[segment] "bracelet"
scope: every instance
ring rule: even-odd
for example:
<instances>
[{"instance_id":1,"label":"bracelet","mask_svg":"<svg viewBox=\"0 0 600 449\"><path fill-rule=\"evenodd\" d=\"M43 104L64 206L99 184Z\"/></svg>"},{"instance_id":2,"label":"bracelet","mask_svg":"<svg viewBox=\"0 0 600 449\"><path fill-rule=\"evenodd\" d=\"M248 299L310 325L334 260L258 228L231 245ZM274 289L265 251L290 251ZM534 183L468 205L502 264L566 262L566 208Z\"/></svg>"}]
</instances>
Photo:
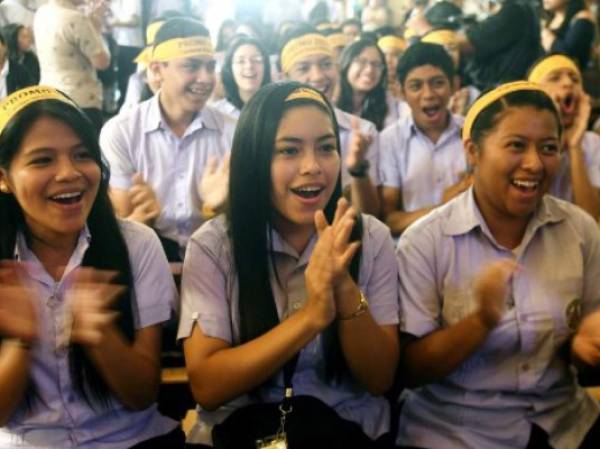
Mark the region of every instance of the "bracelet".
<instances>
[{"instance_id":1,"label":"bracelet","mask_svg":"<svg viewBox=\"0 0 600 449\"><path fill-rule=\"evenodd\" d=\"M362 160L354 166L352 167L348 167L348 172L351 177L362 178L364 178L368 176L368 171L370 167L370 162L367 160Z\"/></svg>"},{"instance_id":2,"label":"bracelet","mask_svg":"<svg viewBox=\"0 0 600 449\"><path fill-rule=\"evenodd\" d=\"M342 321L351 320L363 314L367 311L369 307L369 303L366 297L363 292L359 289L360 296L359 303L356 309L353 313L348 316L342 317L337 317Z\"/></svg>"}]
</instances>

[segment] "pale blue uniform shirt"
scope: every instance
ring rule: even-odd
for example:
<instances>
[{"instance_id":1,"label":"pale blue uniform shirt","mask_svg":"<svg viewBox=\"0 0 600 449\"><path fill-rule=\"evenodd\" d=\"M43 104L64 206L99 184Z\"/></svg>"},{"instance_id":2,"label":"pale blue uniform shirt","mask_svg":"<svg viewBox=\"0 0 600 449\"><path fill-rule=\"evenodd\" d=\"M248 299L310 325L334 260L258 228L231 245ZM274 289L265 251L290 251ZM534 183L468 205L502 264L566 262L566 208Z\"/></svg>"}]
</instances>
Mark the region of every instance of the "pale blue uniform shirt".
<instances>
[{"instance_id":1,"label":"pale blue uniform shirt","mask_svg":"<svg viewBox=\"0 0 600 449\"><path fill-rule=\"evenodd\" d=\"M342 189L350 185L352 178L348 173L348 169L346 161L349 151L349 146L353 132L352 125L353 120L357 120L359 124L358 128L362 134L370 137L371 142L366 152L365 159L370 162L369 177L374 186L380 185L379 170L379 134L375 126L372 122L346 112L334 106L335 114L339 129L341 161L341 177Z\"/></svg>"},{"instance_id":2,"label":"pale blue uniform shirt","mask_svg":"<svg viewBox=\"0 0 600 449\"><path fill-rule=\"evenodd\" d=\"M600 189L600 136L594 132L586 132L582 140L582 148L586 169L590 182L596 189ZM571 174L571 165L568 151L563 151L561 163L559 170L552 185L550 186L549 193L557 197L573 203L573 192Z\"/></svg>"},{"instance_id":3,"label":"pale blue uniform shirt","mask_svg":"<svg viewBox=\"0 0 600 449\"><path fill-rule=\"evenodd\" d=\"M573 370L560 354L560 350L575 329L581 316L600 306L600 233L594 220L578 207L546 194L528 225L521 244L513 250L506 249L496 242L476 205L473 190L469 190L414 223L401 236L397 252L400 275L400 291L403 331L418 337L455 324L475 311L479 304L473 292L474 281L484 267L503 258L515 259L522 268L510 281L506 310L500 322L482 345L453 372L441 381L429 384L408 393L401 414L397 444L427 448L462 449L525 449L533 423L548 432L553 449L577 449L599 415L600 405L576 381Z\"/></svg>"},{"instance_id":4,"label":"pale blue uniform shirt","mask_svg":"<svg viewBox=\"0 0 600 449\"><path fill-rule=\"evenodd\" d=\"M457 115L450 115L449 125L435 144L415 125L412 114L400 120L395 124L383 130L380 136L380 157L379 162L381 182L382 187L392 187L401 190L403 210L409 212L437 205L441 203L445 189L458 182L466 170L466 163L461 136L461 129L464 119Z\"/></svg>"},{"instance_id":5,"label":"pale blue uniform shirt","mask_svg":"<svg viewBox=\"0 0 600 449\"><path fill-rule=\"evenodd\" d=\"M210 106L220 112L237 120L241 114L241 110L239 109L233 104L228 100L225 97L214 102L210 103Z\"/></svg>"},{"instance_id":6,"label":"pale blue uniform shirt","mask_svg":"<svg viewBox=\"0 0 600 449\"><path fill-rule=\"evenodd\" d=\"M235 346L240 344L239 291L231 245L224 216L220 216L205 223L190 239L183 268L181 312L178 339L191 336L194 324L198 324L206 336L223 340ZM346 375L338 385L332 385L323 380L324 360L320 335L302 349L293 379L294 394L315 396L333 407L341 417L358 423L369 437L376 438L389 431L389 405L385 398L372 396ZM369 311L378 325L395 325L399 322L398 271L389 229L372 216L363 215L362 253L358 285L369 300ZM314 235L301 255L284 241L276 231L272 231L274 260L280 284L272 271L270 280L279 318L283 319L302 308L307 297L304 274L317 239ZM199 419L188 437L188 442L211 444L210 432L213 425L223 421L231 412L256 400L246 394L212 412L199 409ZM259 399L264 402L279 402L283 397L283 380L280 373L274 381L259 390Z\"/></svg>"},{"instance_id":7,"label":"pale blue uniform shirt","mask_svg":"<svg viewBox=\"0 0 600 449\"><path fill-rule=\"evenodd\" d=\"M34 299L39 326L39 339L31 349L30 377L34 387L30 409L23 401L12 415L6 427L0 428L0 449L72 449L126 449L141 442L171 432L179 423L159 414L155 404L142 411L130 411L114 397L110 398L108 409L92 409L75 388L70 374L68 350L57 345L65 325L65 294L74 281L75 271L80 266L91 238L87 227L80 235L78 242L60 281L56 281L47 273L39 260L27 246L23 234L18 234L15 255L18 260L26 263L27 272L37 294ZM177 297L177 293L167 261L156 234L149 228L141 224L127 221L119 221L120 227L128 250L134 286L132 293L132 305L135 330L163 323L170 318Z\"/></svg>"},{"instance_id":8,"label":"pale blue uniform shirt","mask_svg":"<svg viewBox=\"0 0 600 449\"><path fill-rule=\"evenodd\" d=\"M191 234L198 228L203 221L201 210L203 202L199 189L204 170L210 157L214 157L220 161L230 151L236 121L209 107L204 107L197 115L188 127L183 136L179 138L172 132L162 116L158 94L123 114L119 114L108 121L101 130L100 143L103 154L109 162L111 171L110 186L117 189L126 190L132 188L132 177L138 171L155 192L163 210L154 223L154 227L160 235L178 242L183 251Z\"/></svg>"}]
</instances>

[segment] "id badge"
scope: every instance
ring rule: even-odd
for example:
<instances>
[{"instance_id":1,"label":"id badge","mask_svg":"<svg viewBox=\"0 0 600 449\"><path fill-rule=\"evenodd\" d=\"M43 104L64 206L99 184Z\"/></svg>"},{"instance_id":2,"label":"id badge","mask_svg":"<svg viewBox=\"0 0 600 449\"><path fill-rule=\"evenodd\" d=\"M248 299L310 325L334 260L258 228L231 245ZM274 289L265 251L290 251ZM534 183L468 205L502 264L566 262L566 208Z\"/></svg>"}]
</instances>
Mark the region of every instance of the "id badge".
<instances>
[{"instance_id":1,"label":"id badge","mask_svg":"<svg viewBox=\"0 0 600 449\"><path fill-rule=\"evenodd\" d=\"M288 449L287 441L285 431L272 436L267 437L263 439L256 440L256 449Z\"/></svg>"}]
</instances>

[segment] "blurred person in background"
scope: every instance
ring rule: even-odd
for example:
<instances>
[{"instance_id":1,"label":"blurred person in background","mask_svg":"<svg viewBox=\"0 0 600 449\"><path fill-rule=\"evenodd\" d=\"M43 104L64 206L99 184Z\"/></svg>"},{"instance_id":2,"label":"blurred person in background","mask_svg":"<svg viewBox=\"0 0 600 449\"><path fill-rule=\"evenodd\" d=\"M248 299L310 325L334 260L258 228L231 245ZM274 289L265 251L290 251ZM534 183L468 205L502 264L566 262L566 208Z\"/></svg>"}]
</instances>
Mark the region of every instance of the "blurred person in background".
<instances>
[{"instance_id":1,"label":"blurred person in background","mask_svg":"<svg viewBox=\"0 0 600 449\"><path fill-rule=\"evenodd\" d=\"M18 24L9 24L2 29L2 34L5 40L8 52L8 57L13 65L20 65L23 69L27 71L31 79L31 84L38 84L40 79L40 68L38 59L32 48L33 44L33 33L28 27Z\"/></svg>"},{"instance_id":2,"label":"blurred person in background","mask_svg":"<svg viewBox=\"0 0 600 449\"><path fill-rule=\"evenodd\" d=\"M34 32L41 71L41 83L58 88L72 98L84 110L99 132L103 122L102 106L103 102L103 94L102 85L97 76L96 71L105 69L110 65L111 57L101 34L101 20L109 4L103 2L90 4L85 0L49 0L37 10L34 21ZM79 10L78 6L89 6L90 14L86 15Z\"/></svg>"}]
</instances>

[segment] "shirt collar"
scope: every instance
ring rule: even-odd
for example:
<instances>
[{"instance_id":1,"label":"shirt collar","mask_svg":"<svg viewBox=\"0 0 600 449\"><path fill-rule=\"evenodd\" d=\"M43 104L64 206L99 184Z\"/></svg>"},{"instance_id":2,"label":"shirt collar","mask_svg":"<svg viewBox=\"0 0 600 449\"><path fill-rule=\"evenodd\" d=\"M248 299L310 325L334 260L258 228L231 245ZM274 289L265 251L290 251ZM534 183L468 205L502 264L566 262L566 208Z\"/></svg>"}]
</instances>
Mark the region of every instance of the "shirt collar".
<instances>
[{"instance_id":1,"label":"shirt collar","mask_svg":"<svg viewBox=\"0 0 600 449\"><path fill-rule=\"evenodd\" d=\"M442 230L445 235L452 236L456 236L468 233L478 226L482 231L492 242L496 242L476 203L474 196L473 186L457 198L447 220L444 222ZM548 195L544 195L541 202L527 226L527 230L523 240L525 241L528 235L532 235L537 229L547 224L559 222L567 218L568 214L554 201Z\"/></svg>"},{"instance_id":2,"label":"shirt collar","mask_svg":"<svg viewBox=\"0 0 600 449\"><path fill-rule=\"evenodd\" d=\"M343 129L348 130L352 129L352 115L336 107L334 107L334 111L338 125L339 128Z\"/></svg>"},{"instance_id":3,"label":"shirt collar","mask_svg":"<svg viewBox=\"0 0 600 449\"><path fill-rule=\"evenodd\" d=\"M283 238L274 228L271 228L271 236L273 252L283 254L292 257L297 260L299 265L307 264L317 241L317 233L315 232L304 250L300 255L288 242L286 242Z\"/></svg>"},{"instance_id":4,"label":"shirt collar","mask_svg":"<svg viewBox=\"0 0 600 449\"><path fill-rule=\"evenodd\" d=\"M46 281L49 277L38 258L28 246L26 237L22 231L17 231L14 253L14 260L21 262L29 262L28 271L33 278L42 281ZM88 248L91 241L91 234L87 225L86 225L79 235L76 246L64 272L63 277L75 268L80 266L85 253Z\"/></svg>"},{"instance_id":5,"label":"shirt collar","mask_svg":"<svg viewBox=\"0 0 600 449\"><path fill-rule=\"evenodd\" d=\"M144 132L149 133L161 129L170 129L163 116L159 100L160 92L159 90L149 101L149 106L147 118L144 124ZM187 135L192 133L199 129L205 128L215 130L219 130L219 123L215 115L215 111L205 105L192 121L186 130L185 134Z\"/></svg>"},{"instance_id":6,"label":"shirt collar","mask_svg":"<svg viewBox=\"0 0 600 449\"><path fill-rule=\"evenodd\" d=\"M445 140L448 135L452 136L456 134L460 137L462 127L464 120L462 117L455 115L448 111L449 117L448 125L440 137L440 138L436 144L436 146ZM411 135L421 134L424 135L424 134L416 125L412 113L405 116L405 125L409 128Z\"/></svg>"},{"instance_id":7,"label":"shirt collar","mask_svg":"<svg viewBox=\"0 0 600 449\"><path fill-rule=\"evenodd\" d=\"M69 0L51 0L51 2L64 8L76 10L79 9Z\"/></svg>"}]
</instances>

